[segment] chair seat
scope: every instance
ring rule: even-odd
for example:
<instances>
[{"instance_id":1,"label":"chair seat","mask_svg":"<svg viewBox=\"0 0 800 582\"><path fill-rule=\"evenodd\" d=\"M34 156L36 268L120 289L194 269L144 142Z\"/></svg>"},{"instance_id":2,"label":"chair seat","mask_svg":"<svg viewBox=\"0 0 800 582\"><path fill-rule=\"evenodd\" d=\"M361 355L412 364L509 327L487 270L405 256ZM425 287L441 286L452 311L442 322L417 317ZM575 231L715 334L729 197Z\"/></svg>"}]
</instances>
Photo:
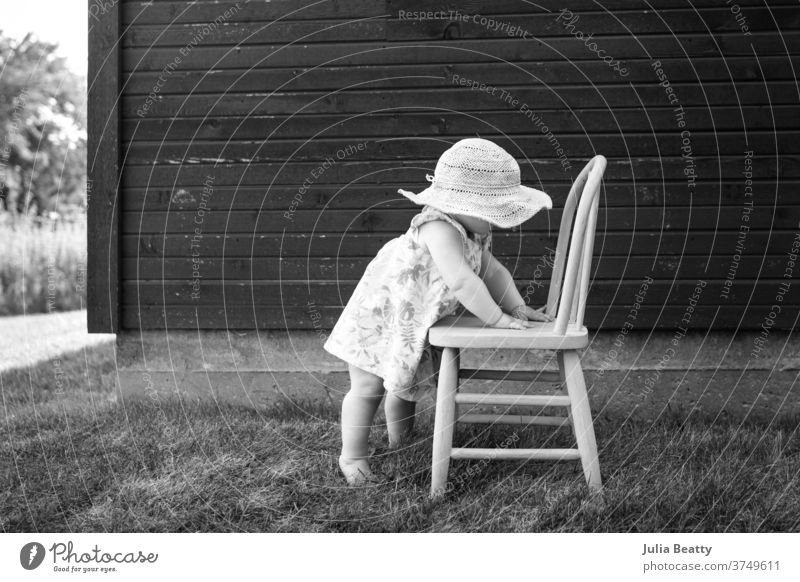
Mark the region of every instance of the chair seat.
<instances>
[{"instance_id":1,"label":"chair seat","mask_svg":"<svg viewBox=\"0 0 800 582\"><path fill-rule=\"evenodd\" d=\"M460 348L500 348L523 349L549 349L556 350L579 349L588 346L588 332L586 327L582 325L569 324L565 334L557 334L554 329L556 322L536 322L535 326L523 330L494 328L487 326L477 317L469 315L443 317L429 329L429 342L434 346Z\"/></svg>"}]
</instances>

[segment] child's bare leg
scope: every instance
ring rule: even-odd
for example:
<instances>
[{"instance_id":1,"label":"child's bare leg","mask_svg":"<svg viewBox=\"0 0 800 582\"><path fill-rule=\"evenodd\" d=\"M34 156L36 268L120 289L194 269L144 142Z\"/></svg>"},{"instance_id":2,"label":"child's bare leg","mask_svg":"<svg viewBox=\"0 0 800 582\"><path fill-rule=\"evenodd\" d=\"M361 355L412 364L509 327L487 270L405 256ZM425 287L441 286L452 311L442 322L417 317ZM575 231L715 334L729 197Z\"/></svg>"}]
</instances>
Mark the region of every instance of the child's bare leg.
<instances>
[{"instance_id":1,"label":"child's bare leg","mask_svg":"<svg viewBox=\"0 0 800 582\"><path fill-rule=\"evenodd\" d=\"M343 401L341 418L342 440L342 451L339 460L340 467L349 485L360 485L377 479L370 469L367 461L368 453L368 439L373 419L384 393L382 378L349 364L351 386Z\"/></svg>"},{"instance_id":2,"label":"child's bare leg","mask_svg":"<svg viewBox=\"0 0 800 582\"><path fill-rule=\"evenodd\" d=\"M396 448L402 444L410 435L413 430L416 402L403 399L391 393L387 393L384 407L388 432L390 448Z\"/></svg>"}]
</instances>

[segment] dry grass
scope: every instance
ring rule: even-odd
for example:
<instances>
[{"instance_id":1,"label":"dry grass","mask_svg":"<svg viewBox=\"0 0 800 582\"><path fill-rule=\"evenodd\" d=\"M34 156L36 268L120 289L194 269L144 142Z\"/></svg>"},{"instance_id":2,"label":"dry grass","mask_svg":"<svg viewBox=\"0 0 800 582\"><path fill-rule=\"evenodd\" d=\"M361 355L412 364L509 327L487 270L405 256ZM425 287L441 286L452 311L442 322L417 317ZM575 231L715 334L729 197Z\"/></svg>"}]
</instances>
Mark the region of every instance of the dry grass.
<instances>
[{"instance_id":1,"label":"dry grass","mask_svg":"<svg viewBox=\"0 0 800 582\"><path fill-rule=\"evenodd\" d=\"M54 221L14 217L3 212L0 216L0 239L3 243L0 253L0 315L13 315L27 313L47 313L85 308L85 272L87 245L85 220L74 222Z\"/></svg>"},{"instance_id":2,"label":"dry grass","mask_svg":"<svg viewBox=\"0 0 800 582\"><path fill-rule=\"evenodd\" d=\"M800 436L796 417L761 423L674 416L651 423L604 417L596 423L606 490L603 498L589 498L577 463L456 462L450 475L456 487L441 500L429 501L430 417L421 418L417 441L401 453L376 452L375 467L396 478L386 485L357 490L346 489L335 465L339 444L337 411L326 407L277 407L263 410L163 400L116 401L113 390L113 347L107 344L22 371L0 374L0 531L270 532L321 531L688 532L800 532ZM507 438L515 429L475 429L456 432L458 442L492 447ZM545 429L524 431L515 446L570 445L569 434ZM54 389L56 367L66 379L60 392ZM376 428L374 442L385 442L385 432Z\"/></svg>"}]
</instances>

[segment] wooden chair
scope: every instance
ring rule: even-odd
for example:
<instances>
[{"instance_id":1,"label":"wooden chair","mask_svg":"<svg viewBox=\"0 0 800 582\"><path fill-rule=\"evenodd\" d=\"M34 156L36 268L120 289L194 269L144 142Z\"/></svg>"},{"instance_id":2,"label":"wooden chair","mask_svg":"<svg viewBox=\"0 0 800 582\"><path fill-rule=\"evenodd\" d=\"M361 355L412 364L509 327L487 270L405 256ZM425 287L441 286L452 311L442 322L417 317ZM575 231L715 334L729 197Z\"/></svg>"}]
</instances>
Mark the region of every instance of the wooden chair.
<instances>
[{"instance_id":1,"label":"wooden chair","mask_svg":"<svg viewBox=\"0 0 800 582\"><path fill-rule=\"evenodd\" d=\"M607 160L598 154L584 167L571 188L562 216L546 309L556 319L525 330L488 328L475 316L445 317L429 329L429 343L443 348L438 377L434 433L431 496L445 493L450 459L580 460L590 490L600 490L602 483L592 418L578 350L588 346L588 332L583 323L588 288L601 181ZM578 448L561 449L457 448L452 447L455 420L466 423L537 424L555 426L572 425ZM460 350L474 348L544 350L556 350L558 372L460 369ZM561 390L558 394L533 395L459 393L459 381L463 379L517 380L561 383ZM503 414L465 414L456 419L457 404L552 407L566 407L566 416Z\"/></svg>"}]
</instances>

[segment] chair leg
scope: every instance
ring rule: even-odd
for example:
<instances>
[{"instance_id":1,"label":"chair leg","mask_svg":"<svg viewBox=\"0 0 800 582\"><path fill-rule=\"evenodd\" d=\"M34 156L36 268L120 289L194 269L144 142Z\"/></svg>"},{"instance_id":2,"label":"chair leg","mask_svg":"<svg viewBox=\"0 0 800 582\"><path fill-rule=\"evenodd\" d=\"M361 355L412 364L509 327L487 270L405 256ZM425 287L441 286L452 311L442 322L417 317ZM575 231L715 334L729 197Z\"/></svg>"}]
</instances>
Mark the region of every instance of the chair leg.
<instances>
[{"instance_id":1,"label":"chair leg","mask_svg":"<svg viewBox=\"0 0 800 582\"><path fill-rule=\"evenodd\" d=\"M573 350L558 351L558 363L564 378L571 403L571 413L574 431L585 477L590 489L595 491L600 489L602 485L597 448L590 406L585 381L577 351Z\"/></svg>"},{"instance_id":2,"label":"chair leg","mask_svg":"<svg viewBox=\"0 0 800 582\"><path fill-rule=\"evenodd\" d=\"M438 378L433 443L431 496L435 497L445 493L450 462L456 409L455 398L458 386L459 352L458 348L444 348L442 355Z\"/></svg>"},{"instance_id":3,"label":"chair leg","mask_svg":"<svg viewBox=\"0 0 800 582\"><path fill-rule=\"evenodd\" d=\"M558 392L567 392L567 396L569 394L567 388L567 380L566 375L562 361L560 357L558 357L557 360L561 384ZM574 422L573 415L571 407L566 407L566 415L568 419L570 426L574 427ZM560 355L559 351L556 356Z\"/></svg>"}]
</instances>

